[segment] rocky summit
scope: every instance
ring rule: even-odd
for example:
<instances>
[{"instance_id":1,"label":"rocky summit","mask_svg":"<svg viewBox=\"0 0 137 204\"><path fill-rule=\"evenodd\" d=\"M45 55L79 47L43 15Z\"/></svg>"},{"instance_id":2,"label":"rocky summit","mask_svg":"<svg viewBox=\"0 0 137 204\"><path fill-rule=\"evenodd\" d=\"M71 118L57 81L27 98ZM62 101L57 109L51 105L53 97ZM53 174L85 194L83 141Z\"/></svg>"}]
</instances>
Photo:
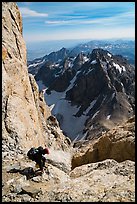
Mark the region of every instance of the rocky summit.
<instances>
[{"instance_id":1,"label":"rocky summit","mask_svg":"<svg viewBox=\"0 0 137 204\"><path fill-rule=\"evenodd\" d=\"M89 55L80 54L76 57L68 56L66 50L63 48L59 55L55 54L51 55L53 60L50 64L42 65L35 76L28 72L26 53L26 46L22 36L22 18L16 3L12 2L2 2L2 202L90 202L135 202L135 131L134 102L134 68L129 65L121 56L114 56L106 51L102 50L95 50ZM32 147L45 146L45 143L51 153L46 156L46 165L43 173L39 172L34 161L29 160L27 156L27 151ZM68 133L70 122L62 113L66 113L66 109L68 113L75 115L73 119L70 117L78 130L87 132L85 139L72 142L70 138L66 136ZM101 130L98 122L108 128L101 131L100 137L96 136L91 140L90 136L93 124ZM46 69L48 75L58 79L65 75L66 82L61 86L59 81L54 81L54 85L50 80L46 83ZM45 70L45 76L44 81L40 77L39 70ZM64 124L65 129L61 130L61 124ZM62 62L59 60L61 56L64 58ZM84 129L83 121L87 121ZM43 87L48 91L44 94ZM92 89L94 81L96 88ZM78 86L81 90L77 92ZM58 60L58 66L55 60ZM100 119L96 120L98 115ZM79 121L73 120L79 118ZM61 102L63 106L60 108ZM106 121L109 121L106 126Z\"/></svg>"}]
</instances>

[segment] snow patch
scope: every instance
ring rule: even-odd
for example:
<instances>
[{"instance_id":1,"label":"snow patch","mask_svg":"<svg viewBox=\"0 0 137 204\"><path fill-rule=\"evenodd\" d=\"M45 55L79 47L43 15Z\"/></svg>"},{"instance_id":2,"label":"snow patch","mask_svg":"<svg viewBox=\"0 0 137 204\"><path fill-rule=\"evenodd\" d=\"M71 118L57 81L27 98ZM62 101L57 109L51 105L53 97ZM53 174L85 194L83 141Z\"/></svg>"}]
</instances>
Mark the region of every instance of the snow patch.
<instances>
[{"instance_id":1,"label":"snow patch","mask_svg":"<svg viewBox=\"0 0 137 204\"><path fill-rule=\"evenodd\" d=\"M69 62L68 67L72 68L74 64L71 62Z\"/></svg>"},{"instance_id":2,"label":"snow patch","mask_svg":"<svg viewBox=\"0 0 137 204\"><path fill-rule=\"evenodd\" d=\"M97 100L96 98L95 100L93 100L90 104L90 105L83 113L83 115L87 115L90 110L92 109L95 104Z\"/></svg>"},{"instance_id":3,"label":"snow patch","mask_svg":"<svg viewBox=\"0 0 137 204\"><path fill-rule=\"evenodd\" d=\"M80 138L79 141L85 140L85 139L87 136L88 132L85 132L83 136L83 137Z\"/></svg>"},{"instance_id":4,"label":"snow patch","mask_svg":"<svg viewBox=\"0 0 137 204\"><path fill-rule=\"evenodd\" d=\"M82 134L82 130L83 132L85 122L88 117L83 115L80 117L75 117L74 115L78 112L79 108L76 106L71 106L71 103L69 101L62 99L60 99L56 104L52 111L52 114L56 116L58 114L60 114L62 117L63 118L61 123L60 125L61 129L63 129L67 135L73 139L77 137L78 136L83 136Z\"/></svg>"},{"instance_id":5,"label":"snow patch","mask_svg":"<svg viewBox=\"0 0 137 204\"><path fill-rule=\"evenodd\" d=\"M106 54L110 57L111 57L113 56L109 53Z\"/></svg>"},{"instance_id":6,"label":"snow patch","mask_svg":"<svg viewBox=\"0 0 137 204\"><path fill-rule=\"evenodd\" d=\"M54 77L57 78L59 77L59 74L55 74Z\"/></svg>"},{"instance_id":7,"label":"snow patch","mask_svg":"<svg viewBox=\"0 0 137 204\"><path fill-rule=\"evenodd\" d=\"M123 65L122 67L123 71L126 71L125 67Z\"/></svg>"},{"instance_id":8,"label":"snow patch","mask_svg":"<svg viewBox=\"0 0 137 204\"><path fill-rule=\"evenodd\" d=\"M46 60L44 59L43 61L39 62L39 61L36 63L30 64L28 67L28 68L33 67L35 67L41 64Z\"/></svg>"},{"instance_id":9,"label":"snow patch","mask_svg":"<svg viewBox=\"0 0 137 204\"><path fill-rule=\"evenodd\" d=\"M97 62L98 61L95 60L91 61L90 65L91 64L96 64Z\"/></svg>"},{"instance_id":10,"label":"snow patch","mask_svg":"<svg viewBox=\"0 0 137 204\"><path fill-rule=\"evenodd\" d=\"M57 67L59 66L59 63L58 63L53 66Z\"/></svg>"},{"instance_id":11,"label":"snow patch","mask_svg":"<svg viewBox=\"0 0 137 204\"><path fill-rule=\"evenodd\" d=\"M52 111L55 105L56 104L52 104L49 108L50 108L50 111Z\"/></svg>"},{"instance_id":12,"label":"snow patch","mask_svg":"<svg viewBox=\"0 0 137 204\"><path fill-rule=\"evenodd\" d=\"M51 106L53 104L55 104L56 107L56 103L61 99L64 99L66 95L66 92L72 88L77 77L77 76L80 72L81 71L77 72L77 73L70 82L70 84L67 89L63 92L57 92L53 90L52 92L51 90L51 94L49 94L45 93L45 99L48 105Z\"/></svg>"},{"instance_id":13,"label":"snow patch","mask_svg":"<svg viewBox=\"0 0 137 204\"><path fill-rule=\"evenodd\" d=\"M115 91L112 95L111 100L115 97Z\"/></svg>"},{"instance_id":14,"label":"snow patch","mask_svg":"<svg viewBox=\"0 0 137 204\"><path fill-rule=\"evenodd\" d=\"M122 86L123 88L124 86L122 82L120 82Z\"/></svg>"},{"instance_id":15,"label":"snow patch","mask_svg":"<svg viewBox=\"0 0 137 204\"><path fill-rule=\"evenodd\" d=\"M87 75L95 69L93 67L91 70L90 68L86 74Z\"/></svg>"},{"instance_id":16,"label":"snow patch","mask_svg":"<svg viewBox=\"0 0 137 204\"><path fill-rule=\"evenodd\" d=\"M81 71L78 71L77 73L70 82L70 84L66 90L65 92L66 92L71 89L74 85L75 80L76 82L77 76Z\"/></svg>"},{"instance_id":17,"label":"snow patch","mask_svg":"<svg viewBox=\"0 0 137 204\"><path fill-rule=\"evenodd\" d=\"M115 68L118 69L120 73L121 73L123 69L117 64L113 62L113 66L117 67Z\"/></svg>"},{"instance_id":18,"label":"snow patch","mask_svg":"<svg viewBox=\"0 0 137 204\"><path fill-rule=\"evenodd\" d=\"M89 59L87 56L86 56L83 57L84 63L90 60Z\"/></svg>"},{"instance_id":19,"label":"snow patch","mask_svg":"<svg viewBox=\"0 0 137 204\"><path fill-rule=\"evenodd\" d=\"M95 118L100 111L98 111L93 115L92 119Z\"/></svg>"},{"instance_id":20,"label":"snow patch","mask_svg":"<svg viewBox=\"0 0 137 204\"><path fill-rule=\"evenodd\" d=\"M56 107L56 102L57 104L58 100L60 100L60 98L63 98L65 94L65 92L61 92L51 91L51 94L48 95L46 92L44 96L46 103L47 101L47 105L51 106L51 105L55 104Z\"/></svg>"},{"instance_id":21,"label":"snow patch","mask_svg":"<svg viewBox=\"0 0 137 204\"><path fill-rule=\"evenodd\" d=\"M106 119L109 120L111 116L112 115L108 115Z\"/></svg>"}]
</instances>

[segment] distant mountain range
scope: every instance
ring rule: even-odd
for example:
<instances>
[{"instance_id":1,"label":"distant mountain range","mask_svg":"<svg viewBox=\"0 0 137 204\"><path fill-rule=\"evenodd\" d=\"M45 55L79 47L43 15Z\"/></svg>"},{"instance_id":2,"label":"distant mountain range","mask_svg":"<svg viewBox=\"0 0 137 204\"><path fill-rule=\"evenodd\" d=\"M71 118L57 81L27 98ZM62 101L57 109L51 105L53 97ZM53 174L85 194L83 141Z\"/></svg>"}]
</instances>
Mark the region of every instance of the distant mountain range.
<instances>
[{"instance_id":1,"label":"distant mountain range","mask_svg":"<svg viewBox=\"0 0 137 204\"><path fill-rule=\"evenodd\" d=\"M116 125L126 120L134 114L135 104L135 67L130 64L128 60L120 55L115 55L108 51L100 48L92 49L89 43L89 48L84 45L80 45L71 50L64 48L56 52L53 52L41 58L35 60L29 63L28 68L29 72L34 75L39 87L39 90L45 89L45 100L52 110L52 114L56 116L64 133L73 140L90 139L101 136L102 132L107 131ZM79 53L78 48L86 49ZM91 52L87 51L91 49L92 51Z\"/></svg>"},{"instance_id":2,"label":"distant mountain range","mask_svg":"<svg viewBox=\"0 0 137 204\"><path fill-rule=\"evenodd\" d=\"M93 49L100 48L110 51L111 53L121 55L126 58L129 62L129 63L134 64L135 62L135 42L131 40L127 41L121 40L118 40L114 41L91 41L87 43L81 44L75 47L71 50L72 54L74 53L77 54L80 52L88 53L92 51Z\"/></svg>"},{"instance_id":3,"label":"distant mountain range","mask_svg":"<svg viewBox=\"0 0 137 204\"><path fill-rule=\"evenodd\" d=\"M32 61L37 58L42 58L40 57L45 56L45 54L48 56L51 53L54 53L58 51L59 49L55 49L58 50L54 52L49 51L56 47L64 47L60 45L66 45L67 50L69 50L70 54L74 55L75 54L79 54L80 52L89 53L94 49L99 48L105 49L113 53L114 54L119 54L125 57L129 60L129 63L134 64L135 62L135 41L133 40L93 40L88 42L76 44L77 40L75 43L73 42L74 41L65 43L64 41L59 43L60 42L55 42L55 44L53 47L54 42L48 42L41 44L36 45L30 49L30 47L29 45L28 52L28 62L31 61ZM74 46L71 45L74 44ZM49 54L46 54L48 52Z\"/></svg>"}]
</instances>

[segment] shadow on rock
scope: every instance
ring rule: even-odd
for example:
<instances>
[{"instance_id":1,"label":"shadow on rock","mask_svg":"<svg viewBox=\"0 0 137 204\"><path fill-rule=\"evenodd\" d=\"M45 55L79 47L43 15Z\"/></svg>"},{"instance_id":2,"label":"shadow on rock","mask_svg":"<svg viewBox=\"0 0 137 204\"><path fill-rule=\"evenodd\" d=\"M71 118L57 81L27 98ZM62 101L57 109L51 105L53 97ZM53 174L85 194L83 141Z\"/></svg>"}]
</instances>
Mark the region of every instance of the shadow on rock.
<instances>
[{"instance_id":1,"label":"shadow on rock","mask_svg":"<svg viewBox=\"0 0 137 204\"><path fill-rule=\"evenodd\" d=\"M21 174L26 176L27 180L33 178L34 177L42 174L42 172L38 170L34 171L35 170L31 167L29 167L22 169L18 169L14 168L9 170L8 173L18 173L19 172Z\"/></svg>"}]
</instances>

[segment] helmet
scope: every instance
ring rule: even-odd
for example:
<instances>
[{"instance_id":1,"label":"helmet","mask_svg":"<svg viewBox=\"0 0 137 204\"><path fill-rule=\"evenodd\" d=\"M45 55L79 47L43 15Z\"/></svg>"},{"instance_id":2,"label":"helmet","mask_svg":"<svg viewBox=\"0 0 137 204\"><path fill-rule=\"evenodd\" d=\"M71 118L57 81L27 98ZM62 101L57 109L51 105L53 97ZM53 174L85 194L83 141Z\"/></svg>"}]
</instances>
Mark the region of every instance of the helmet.
<instances>
[{"instance_id":1,"label":"helmet","mask_svg":"<svg viewBox=\"0 0 137 204\"><path fill-rule=\"evenodd\" d=\"M49 154L49 149L47 148L45 148L44 151L45 154Z\"/></svg>"}]
</instances>

